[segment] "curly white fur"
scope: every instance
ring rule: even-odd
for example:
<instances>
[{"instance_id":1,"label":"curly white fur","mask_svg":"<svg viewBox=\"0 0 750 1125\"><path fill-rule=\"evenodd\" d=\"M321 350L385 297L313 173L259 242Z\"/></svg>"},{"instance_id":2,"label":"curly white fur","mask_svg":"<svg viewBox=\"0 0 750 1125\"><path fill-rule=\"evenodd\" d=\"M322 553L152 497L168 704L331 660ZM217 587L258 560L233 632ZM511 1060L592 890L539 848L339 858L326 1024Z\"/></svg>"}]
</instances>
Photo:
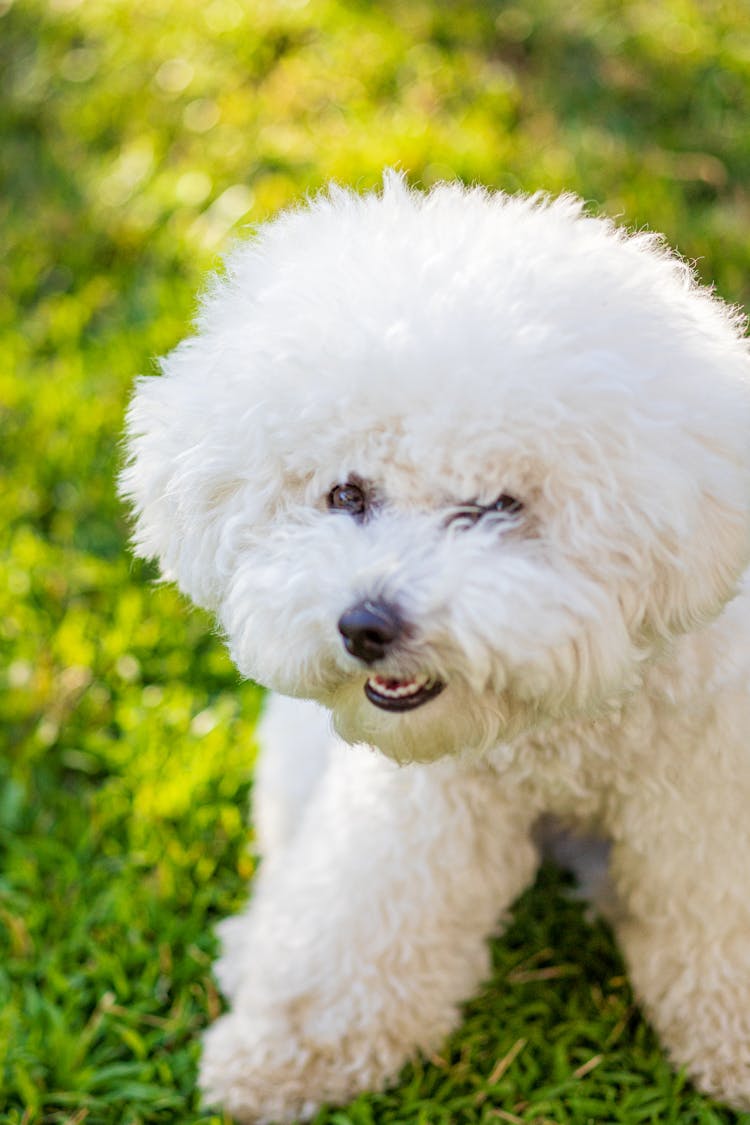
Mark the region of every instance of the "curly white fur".
<instances>
[{"instance_id":1,"label":"curly white fur","mask_svg":"<svg viewBox=\"0 0 750 1125\"><path fill-rule=\"evenodd\" d=\"M264 860L246 913L225 923L217 975L233 1006L207 1033L200 1077L206 1095L246 1122L286 1121L393 1079L408 1056L438 1044L487 970L486 938L536 871L532 827L544 812L610 837L619 934L635 987L671 1055L705 1091L750 1109L750 594L742 582L750 547L750 361L741 318L696 283L690 269L650 233L631 236L584 212L577 200L511 197L444 185L422 196L390 174L381 193L362 196L336 189L260 228L254 240L237 248L203 300L196 333L163 361L163 377L140 379L129 414L130 461L121 484L136 509L136 546L197 602L216 610L239 670L277 692L267 714L254 801ZM427 673L446 683L442 695L398 715L374 707L362 689L373 669L346 651L336 624L343 612L365 598L399 606L410 631L377 665L379 675L403 681ZM331 486L354 479L368 483L373 513L364 523L325 505ZM524 502L518 518L487 518L468 528L446 521L462 504L490 504L503 492Z\"/></svg>"}]
</instances>

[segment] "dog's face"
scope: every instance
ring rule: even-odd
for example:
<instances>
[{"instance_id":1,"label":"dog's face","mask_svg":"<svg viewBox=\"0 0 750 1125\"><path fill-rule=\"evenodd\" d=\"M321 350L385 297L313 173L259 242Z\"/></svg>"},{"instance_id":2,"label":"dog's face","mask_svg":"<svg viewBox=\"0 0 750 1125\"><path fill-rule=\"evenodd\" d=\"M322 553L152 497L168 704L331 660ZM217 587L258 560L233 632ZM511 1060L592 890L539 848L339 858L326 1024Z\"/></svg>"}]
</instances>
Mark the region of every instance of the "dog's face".
<instances>
[{"instance_id":1,"label":"dog's face","mask_svg":"<svg viewBox=\"0 0 750 1125\"><path fill-rule=\"evenodd\" d=\"M205 302L196 335L167 358L164 378L141 380L130 414L131 461L122 486L137 508L137 544L196 600L216 610L241 673L279 691L324 702L345 739L369 742L400 759L426 760L467 748L476 750L563 715L587 713L636 685L644 662L676 634L696 627L721 610L747 560L750 483L750 373L737 319L690 280L689 271L648 238L627 239L568 200L549 205L447 187L421 197L391 178L382 196L357 197L339 192L262 229L258 240L239 250Z\"/></svg>"}]
</instances>

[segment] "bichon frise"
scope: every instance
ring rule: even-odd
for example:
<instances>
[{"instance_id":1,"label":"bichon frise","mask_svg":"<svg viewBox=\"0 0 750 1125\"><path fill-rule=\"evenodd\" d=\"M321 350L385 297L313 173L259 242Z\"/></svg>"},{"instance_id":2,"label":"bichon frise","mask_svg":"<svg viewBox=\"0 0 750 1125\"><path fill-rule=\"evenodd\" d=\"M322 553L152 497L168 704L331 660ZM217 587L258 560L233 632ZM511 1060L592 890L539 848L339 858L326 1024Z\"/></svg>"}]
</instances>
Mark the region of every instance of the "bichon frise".
<instances>
[{"instance_id":1,"label":"bichon frise","mask_svg":"<svg viewBox=\"0 0 750 1125\"><path fill-rule=\"evenodd\" d=\"M750 1107L750 598L742 583L750 546L750 361L740 316L698 285L690 269L651 234L627 235L567 198L514 197L444 185L423 196L390 174L381 193L359 196L337 188L268 224L235 251L203 300L195 334L164 360L162 377L140 379L129 414L129 461L121 487L136 509L136 547L198 603L215 610L239 670L274 691L264 725L254 802L262 864L247 912L223 924L218 979L232 1006L206 1035L200 1078L205 1095L244 1122L287 1121L393 1080L410 1055L439 1046L488 970L487 937L533 877L539 859L532 829L543 813L610 838L616 929L638 995L672 1057L703 1090L738 1106Z\"/></svg>"}]
</instances>

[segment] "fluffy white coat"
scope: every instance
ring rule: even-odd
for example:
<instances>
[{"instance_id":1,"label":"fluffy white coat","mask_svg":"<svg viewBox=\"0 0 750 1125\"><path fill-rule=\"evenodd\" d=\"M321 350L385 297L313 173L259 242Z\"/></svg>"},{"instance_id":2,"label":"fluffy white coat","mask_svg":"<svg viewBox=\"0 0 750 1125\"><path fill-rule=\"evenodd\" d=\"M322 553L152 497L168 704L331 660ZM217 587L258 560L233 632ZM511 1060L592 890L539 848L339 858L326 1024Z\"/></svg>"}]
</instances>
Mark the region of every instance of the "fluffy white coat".
<instances>
[{"instance_id":1,"label":"fluffy white coat","mask_svg":"<svg viewBox=\"0 0 750 1125\"><path fill-rule=\"evenodd\" d=\"M275 691L265 718L254 808L263 860L247 912L224 923L217 976L232 1006L206 1035L200 1077L205 1094L244 1122L288 1121L392 1080L413 1052L437 1047L488 970L486 939L536 871L533 826L545 812L610 838L618 936L638 995L672 1057L704 1091L750 1109L750 596L742 582L750 547L750 362L741 317L697 284L691 270L651 234L629 235L585 213L577 200L513 197L443 185L422 196L390 174L381 193L361 196L336 188L275 220L234 251L202 302L196 333L164 360L162 377L140 379L128 417L130 458L121 483L136 512L136 545L193 599L216 612L239 670ZM395 605L409 628L374 666L346 651L337 623L349 607L369 599ZM445 683L442 693L404 714L375 707L363 690L373 672L402 684L424 675ZM367 499L366 519L328 507L334 485L355 481ZM460 520L465 506L488 507L503 493L523 503L520 513Z\"/></svg>"}]
</instances>

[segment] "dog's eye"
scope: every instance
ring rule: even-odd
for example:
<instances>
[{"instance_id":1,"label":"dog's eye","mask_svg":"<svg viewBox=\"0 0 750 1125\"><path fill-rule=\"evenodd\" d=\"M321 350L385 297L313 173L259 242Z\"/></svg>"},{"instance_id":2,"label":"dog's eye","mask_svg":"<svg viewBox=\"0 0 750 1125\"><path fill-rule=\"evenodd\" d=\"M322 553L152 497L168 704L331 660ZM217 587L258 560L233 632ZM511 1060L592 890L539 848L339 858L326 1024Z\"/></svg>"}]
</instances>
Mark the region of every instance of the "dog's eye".
<instances>
[{"instance_id":1,"label":"dog's eye","mask_svg":"<svg viewBox=\"0 0 750 1125\"><path fill-rule=\"evenodd\" d=\"M487 511L494 512L501 512L510 515L517 515L524 507L523 503L514 497L506 493L502 493L495 502Z\"/></svg>"},{"instance_id":2,"label":"dog's eye","mask_svg":"<svg viewBox=\"0 0 750 1125\"><path fill-rule=\"evenodd\" d=\"M355 483L349 482L343 484L336 484L329 492L327 498L327 505L329 510L345 511L352 515L357 516L363 515L366 509L366 498L363 489Z\"/></svg>"},{"instance_id":3,"label":"dog's eye","mask_svg":"<svg viewBox=\"0 0 750 1125\"><path fill-rule=\"evenodd\" d=\"M516 517L524 508L523 503L508 493L502 493L492 505L482 505L474 503L463 505L450 514L446 522L447 524L462 527L469 527L478 523L482 518L495 516Z\"/></svg>"}]
</instances>

